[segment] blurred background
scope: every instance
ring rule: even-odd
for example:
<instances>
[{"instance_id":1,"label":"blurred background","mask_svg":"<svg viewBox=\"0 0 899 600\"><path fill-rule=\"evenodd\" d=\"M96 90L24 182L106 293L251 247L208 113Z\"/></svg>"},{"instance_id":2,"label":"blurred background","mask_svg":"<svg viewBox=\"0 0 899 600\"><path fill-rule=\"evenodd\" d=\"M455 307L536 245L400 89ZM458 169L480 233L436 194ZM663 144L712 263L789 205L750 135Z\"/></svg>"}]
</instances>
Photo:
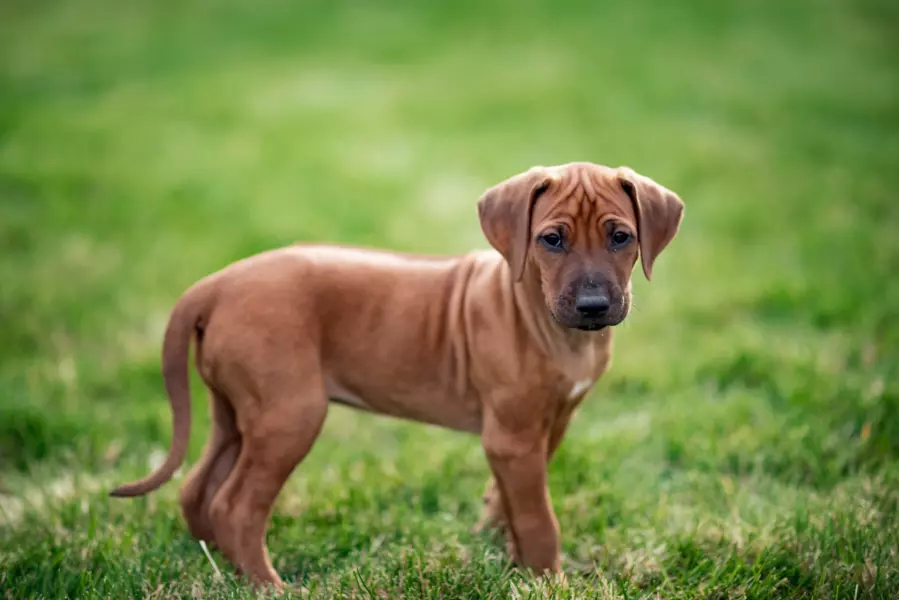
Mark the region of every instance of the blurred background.
<instances>
[{"instance_id":1,"label":"blurred background","mask_svg":"<svg viewBox=\"0 0 899 600\"><path fill-rule=\"evenodd\" d=\"M884 597L897 590L899 410L899 168L899 9L887 0L623 2L382 2L5 0L0 8L0 509L0 587L50 595L188 594L193 584L220 585L179 520L174 482L151 499L122 503L104 498L112 484L144 473L170 440L170 418L159 374L160 339L169 311L182 290L202 276L248 254L297 241L321 241L444 254L485 247L474 206L483 189L531 166L580 160L631 167L679 193L688 206L680 235L658 261L651 285L635 271L635 312L618 330L613 368L585 404L552 467L552 491L563 532L567 567L584 593L711 597L821 594ZM269 544L282 575L330 590L407 590L407 575L444 595L514 586L499 544L470 534L487 472L476 438L334 409L318 445L283 493ZM191 460L197 457L207 432L206 397L197 386Z\"/></svg>"}]
</instances>

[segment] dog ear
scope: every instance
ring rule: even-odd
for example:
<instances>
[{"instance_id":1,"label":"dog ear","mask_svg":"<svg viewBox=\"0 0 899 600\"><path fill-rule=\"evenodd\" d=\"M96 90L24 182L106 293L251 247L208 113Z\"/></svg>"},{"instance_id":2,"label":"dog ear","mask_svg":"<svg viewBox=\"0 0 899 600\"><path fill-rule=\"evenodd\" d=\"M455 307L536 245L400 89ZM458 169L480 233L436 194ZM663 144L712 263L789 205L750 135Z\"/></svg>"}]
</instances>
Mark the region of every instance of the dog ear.
<instances>
[{"instance_id":1,"label":"dog ear","mask_svg":"<svg viewBox=\"0 0 899 600\"><path fill-rule=\"evenodd\" d=\"M642 267L647 280L651 280L652 268L655 259L677 234L683 217L684 204L677 194L627 167L618 167L618 179L624 190L631 199L637 219L638 237Z\"/></svg>"},{"instance_id":2,"label":"dog ear","mask_svg":"<svg viewBox=\"0 0 899 600\"><path fill-rule=\"evenodd\" d=\"M478 202L478 213L481 227L488 241L505 259L510 267L514 281L520 280L524 270L529 244L531 220L534 206L541 193L547 189L554 177L547 168L538 166L510 178L486 190Z\"/></svg>"}]
</instances>

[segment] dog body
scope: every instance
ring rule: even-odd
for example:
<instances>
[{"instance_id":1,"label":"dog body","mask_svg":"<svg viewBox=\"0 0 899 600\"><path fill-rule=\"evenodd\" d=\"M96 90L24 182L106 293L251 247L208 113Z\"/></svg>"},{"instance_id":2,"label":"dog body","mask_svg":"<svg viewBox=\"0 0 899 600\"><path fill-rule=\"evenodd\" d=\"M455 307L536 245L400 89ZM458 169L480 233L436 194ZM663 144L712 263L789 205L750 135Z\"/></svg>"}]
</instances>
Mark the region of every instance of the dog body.
<instances>
[{"instance_id":1,"label":"dog body","mask_svg":"<svg viewBox=\"0 0 899 600\"><path fill-rule=\"evenodd\" d=\"M365 249L302 244L263 253L235 263L199 281L184 294L173 311L163 345L163 371L174 417L174 436L168 460L146 479L117 488L112 495L131 496L147 493L169 479L185 457L190 423L188 357L190 340L196 339L196 367L210 391L214 427L204 455L188 476L181 493L182 508L192 535L217 544L238 569L256 582L283 585L269 559L264 540L271 506L290 473L311 449L332 401L376 413L479 434L493 474L485 495L485 513L480 525L504 528L513 560L537 571L560 570L559 532L546 485L546 468L578 404L610 364L613 326L625 319L630 306L630 275L639 253L648 278L654 258L676 234L684 207L677 195L628 169L611 169L583 162L550 168L536 167L489 189L478 203L481 226L494 249L455 257L418 257Z\"/></svg>"}]
</instances>

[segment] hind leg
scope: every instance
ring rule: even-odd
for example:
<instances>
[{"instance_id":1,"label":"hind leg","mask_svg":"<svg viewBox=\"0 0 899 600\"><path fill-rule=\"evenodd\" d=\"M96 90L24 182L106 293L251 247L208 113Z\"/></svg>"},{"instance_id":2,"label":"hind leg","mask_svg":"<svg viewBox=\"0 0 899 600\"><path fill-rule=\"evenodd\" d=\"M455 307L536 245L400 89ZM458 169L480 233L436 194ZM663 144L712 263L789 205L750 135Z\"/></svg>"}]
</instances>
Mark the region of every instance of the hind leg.
<instances>
[{"instance_id":1,"label":"hind leg","mask_svg":"<svg viewBox=\"0 0 899 600\"><path fill-rule=\"evenodd\" d=\"M320 432L327 413L328 403L318 371L305 377L283 381L278 385L258 386L263 398L248 397L252 412L245 421L239 418L242 440L237 464L211 503L210 515L214 533L220 548L238 570L258 584L271 584L280 588L283 583L271 563L265 543L266 530L272 506L286 480L298 463L306 456Z\"/></svg>"},{"instance_id":2,"label":"hind leg","mask_svg":"<svg viewBox=\"0 0 899 600\"><path fill-rule=\"evenodd\" d=\"M209 506L216 493L233 469L238 457L240 446L240 436L235 423L234 412L225 396L216 392L210 392L210 401L212 416L212 425L209 441L201 459L191 470L181 488L180 499L183 514L192 535L198 539L212 543L216 542L209 516Z\"/></svg>"}]
</instances>

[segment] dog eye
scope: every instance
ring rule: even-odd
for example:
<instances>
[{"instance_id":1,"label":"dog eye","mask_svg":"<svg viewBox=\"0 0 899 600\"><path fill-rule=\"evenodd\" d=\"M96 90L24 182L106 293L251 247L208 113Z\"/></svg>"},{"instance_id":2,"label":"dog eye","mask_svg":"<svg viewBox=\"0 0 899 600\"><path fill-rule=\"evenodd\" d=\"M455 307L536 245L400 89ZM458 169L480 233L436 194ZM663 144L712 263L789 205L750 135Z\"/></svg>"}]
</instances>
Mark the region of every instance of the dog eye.
<instances>
[{"instance_id":1,"label":"dog eye","mask_svg":"<svg viewBox=\"0 0 899 600\"><path fill-rule=\"evenodd\" d=\"M613 245L617 247L621 247L629 242L632 236L627 232L622 230L618 230L613 233L612 238Z\"/></svg>"},{"instance_id":2,"label":"dog eye","mask_svg":"<svg viewBox=\"0 0 899 600\"><path fill-rule=\"evenodd\" d=\"M551 249L562 249L563 245L563 239L559 234L554 232L550 232L541 236L541 242L546 246Z\"/></svg>"}]
</instances>

